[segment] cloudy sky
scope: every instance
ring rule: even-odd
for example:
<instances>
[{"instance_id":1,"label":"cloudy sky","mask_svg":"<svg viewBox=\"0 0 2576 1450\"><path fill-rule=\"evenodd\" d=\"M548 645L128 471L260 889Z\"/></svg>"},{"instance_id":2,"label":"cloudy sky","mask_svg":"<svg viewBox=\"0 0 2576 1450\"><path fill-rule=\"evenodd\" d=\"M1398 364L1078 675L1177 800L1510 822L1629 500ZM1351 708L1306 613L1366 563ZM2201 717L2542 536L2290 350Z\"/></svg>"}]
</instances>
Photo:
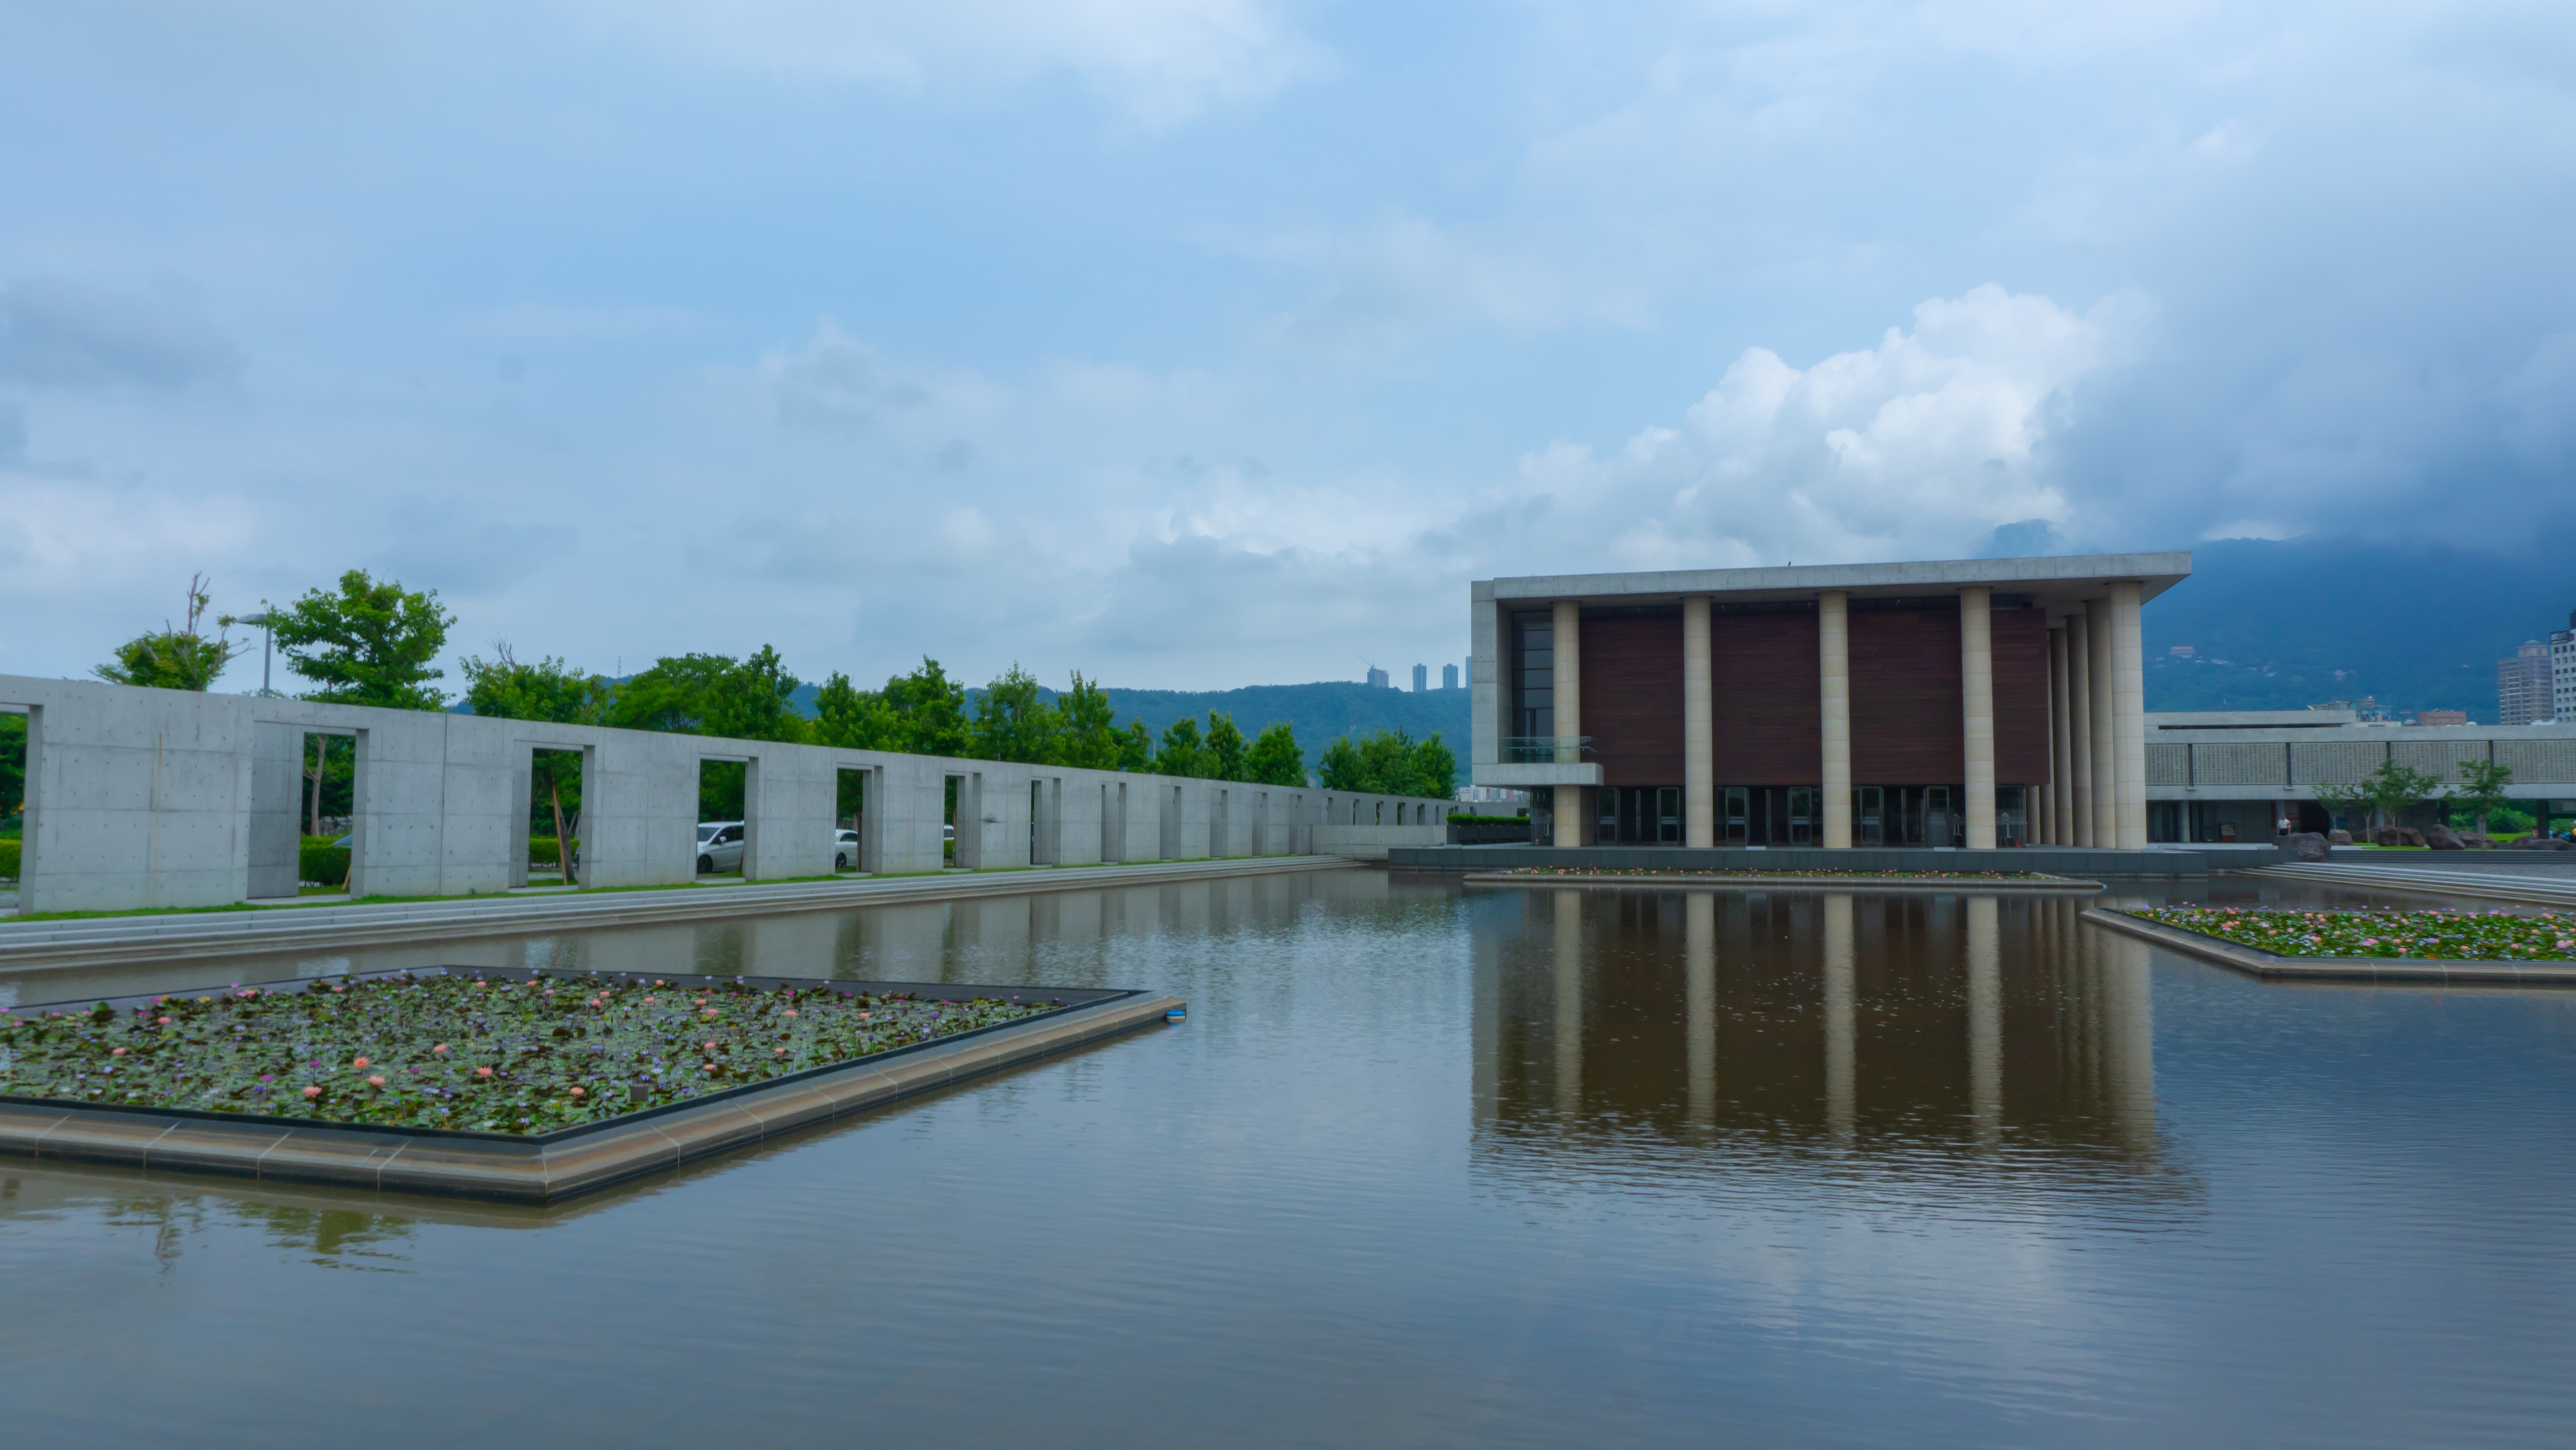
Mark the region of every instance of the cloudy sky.
<instances>
[{"instance_id":1,"label":"cloudy sky","mask_svg":"<svg viewBox=\"0 0 2576 1450\"><path fill-rule=\"evenodd\" d=\"M779 646L798 670L879 679L927 651L978 682L1010 664L1167 689L1343 677L1464 654L1466 581L1499 573L1953 556L2024 545L2122 549L2320 531L2522 548L2576 521L2576 6L2176 0L1374 5L1265 0L576 0L352 5L336 0L0 0L0 672L76 676L170 613L192 571L241 612L361 567L439 592L460 617L453 644L632 670L658 654Z\"/></svg>"}]
</instances>

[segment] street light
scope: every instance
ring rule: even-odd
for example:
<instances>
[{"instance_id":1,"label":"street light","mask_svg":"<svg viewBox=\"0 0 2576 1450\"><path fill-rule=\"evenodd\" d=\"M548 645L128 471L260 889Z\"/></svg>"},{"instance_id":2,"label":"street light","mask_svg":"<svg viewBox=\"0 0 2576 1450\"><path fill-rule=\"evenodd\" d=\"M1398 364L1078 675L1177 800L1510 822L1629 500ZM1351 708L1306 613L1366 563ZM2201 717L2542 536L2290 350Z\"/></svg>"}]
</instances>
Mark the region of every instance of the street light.
<instances>
[{"instance_id":1,"label":"street light","mask_svg":"<svg viewBox=\"0 0 2576 1450\"><path fill-rule=\"evenodd\" d=\"M260 626L263 630L263 681L259 696L270 697L276 694L270 686L271 646L273 619L273 611L264 610L259 613L246 616L226 617L219 621L222 625L239 624Z\"/></svg>"}]
</instances>

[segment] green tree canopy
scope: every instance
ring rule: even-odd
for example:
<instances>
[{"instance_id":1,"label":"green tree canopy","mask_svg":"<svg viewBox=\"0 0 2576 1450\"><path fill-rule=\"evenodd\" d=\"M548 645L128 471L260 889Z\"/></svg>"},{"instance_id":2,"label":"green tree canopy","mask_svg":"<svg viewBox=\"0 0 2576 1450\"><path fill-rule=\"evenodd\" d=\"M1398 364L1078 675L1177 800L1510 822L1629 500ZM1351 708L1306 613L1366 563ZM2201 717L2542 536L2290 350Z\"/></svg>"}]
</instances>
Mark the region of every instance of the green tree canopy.
<instances>
[{"instance_id":1,"label":"green tree canopy","mask_svg":"<svg viewBox=\"0 0 2576 1450\"><path fill-rule=\"evenodd\" d=\"M1070 689L1056 701L1061 723L1059 763L1079 768L1121 769L1126 742L1114 724L1114 711L1103 689L1077 671L1072 673Z\"/></svg>"},{"instance_id":2,"label":"green tree canopy","mask_svg":"<svg viewBox=\"0 0 2576 1450\"><path fill-rule=\"evenodd\" d=\"M1154 756L1152 768L1157 772L1169 776L1205 778L1208 774L1204 759L1205 748L1195 719L1186 717L1167 725Z\"/></svg>"},{"instance_id":3,"label":"green tree canopy","mask_svg":"<svg viewBox=\"0 0 2576 1450\"><path fill-rule=\"evenodd\" d=\"M1210 778L1231 781L1246 781L1247 740L1228 714L1211 711L1205 749L1204 765Z\"/></svg>"},{"instance_id":4,"label":"green tree canopy","mask_svg":"<svg viewBox=\"0 0 2576 1450\"><path fill-rule=\"evenodd\" d=\"M313 589L286 610L270 609L275 642L295 672L318 685L305 698L333 703L424 710L443 708L443 694L428 684L444 675L430 665L444 645L453 616L440 605L435 591L405 592L397 581L375 582L361 569L342 574L336 593Z\"/></svg>"},{"instance_id":5,"label":"green tree canopy","mask_svg":"<svg viewBox=\"0 0 2576 1450\"><path fill-rule=\"evenodd\" d=\"M605 679L567 666L559 658L545 657L531 665L516 661L507 641L496 642L496 658L489 662L469 655L460 661L467 683L465 702L477 716L565 723L597 724L607 716L614 689Z\"/></svg>"},{"instance_id":6,"label":"green tree canopy","mask_svg":"<svg viewBox=\"0 0 2576 1450\"><path fill-rule=\"evenodd\" d=\"M0 821L20 814L24 800L27 716L13 713L0 715Z\"/></svg>"},{"instance_id":7,"label":"green tree canopy","mask_svg":"<svg viewBox=\"0 0 2576 1450\"><path fill-rule=\"evenodd\" d=\"M1014 663L1005 674L988 685L977 699L974 750L977 758L1028 763L1061 763L1064 721L1055 707L1041 698L1039 682Z\"/></svg>"},{"instance_id":8,"label":"green tree canopy","mask_svg":"<svg viewBox=\"0 0 2576 1450\"><path fill-rule=\"evenodd\" d=\"M1295 739L1292 727L1285 721L1267 726L1253 742L1245 758L1245 779L1254 782L1285 786L1302 786L1307 782L1303 754Z\"/></svg>"},{"instance_id":9,"label":"green tree canopy","mask_svg":"<svg viewBox=\"0 0 2576 1450\"><path fill-rule=\"evenodd\" d=\"M2486 834L2490 816L2505 809L2509 801L2506 791L2512 780L2511 768L2489 761L2461 761L2456 767L2462 783L2451 789L2450 795L2473 813L2478 834Z\"/></svg>"},{"instance_id":10,"label":"green tree canopy","mask_svg":"<svg viewBox=\"0 0 2576 1450\"><path fill-rule=\"evenodd\" d=\"M818 688L811 731L816 743L847 749L896 750L901 723L880 692L857 690L846 674L834 672Z\"/></svg>"},{"instance_id":11,"label":"green tree canopy","mask_svg":"<svg viewBox=\"0 0 2576 1450\"><path fill-rule=\"evenodd\" d=\"M720 679L737 665L729 656L692 654L657 659L653 665L616 686L604 721L613 727L699 734L710 712L709 699Z\"/></svg>"},{"instance_id":12,"label":"green tree canopy","mask_svg":"<svg viewBox=\"0 0 2576 1450\"><path fill-rule=\"evenodd\" d=\"M806 723L792 707L791 696L803 683L787 671L775 648L765 645L747 660L703 653L663 658L616 688L603 723L622 728L659 730L746 739L796 742L810 738Z\"/></svg>"},{"instance_id":13,"label":"green tree canopy","mask_svg":"<svg viewBox=\"0 0 2576 1450\"><path fill-rule=\"evenodd\" d=\"M1147 773L1152 770L1153 736L1148 726L1141 720L1136 720L1118 734L1118 754L1116 768L1129 773Z\"/></svg>"},{"instance_id":14,"label":"green tree canopy","mask_svg":"<svg viewBox=\"0 0 2576 1450\"><path fill-rule=\"evenodd\" d=\"M2373 806L2388 817L2391 823L2407 809L2431 797L2441 789L2441 783L2437 777L2404 765L2393 759L2387 759L2362 780L2362 788Z\"/></svg>"},{"instance_id":15,"label":"green tree canopy","mask_svg":"<svg viewBox=\"0 0 2576 1450\"><path fill-rule=\"evenodd\" d=\"M1455 790L1456 759L1437 734L1417 743L1403 730L1380 731L1362 741L1343 736L1327 747L1320 761L1319 780L1323 788L1368 793L1448 799Z\"/></svg>"},{"instance_id":16,"label":"green tree canopy","mask_svg":"<svg viewBox=\"0 0 2576 1450\"><path fill-rule=\"evenodd\" d=\"M99 679L122 685L176 689L205 692L241 649L225 634L209 640L201 633L201 619L210 600L203 575L197 575L187 585L185 624L175 626L165 619L162 631L144 634L116 648L116 660L93 670Z\"/></svg>"},{"instance_id":17,"label":"green tree canopy","mask_svg":"<svg viewBox=\"0 0 2576 1450\"><path fill-rule=\"evenodd\" d=\"M908 674L889 679L882 696L901 722L900 744L888 747L918 754L954 757L969 755L974 735L966 714L965 687L949 679L938 661L925 656L921 667Z\"/></svg>"}]
</instances>

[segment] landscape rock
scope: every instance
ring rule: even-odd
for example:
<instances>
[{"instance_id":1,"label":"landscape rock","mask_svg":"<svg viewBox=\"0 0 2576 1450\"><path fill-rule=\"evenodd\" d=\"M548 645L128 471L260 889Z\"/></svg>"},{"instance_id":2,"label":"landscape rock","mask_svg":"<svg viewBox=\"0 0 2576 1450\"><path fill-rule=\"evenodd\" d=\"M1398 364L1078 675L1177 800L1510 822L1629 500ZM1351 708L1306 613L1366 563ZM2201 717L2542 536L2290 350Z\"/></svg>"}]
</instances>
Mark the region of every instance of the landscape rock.
<instances>
[{"instance_id":1,"label":"landscape rock","mask_svg":"<svg viewBox=\"0 0 2576 1450\"><path fill-rule=\"evenodd\" d=\"M2510 843L2509 849L2563 852L2576 851L2576 843L2560 838L2533 835L2527 836Z\"/></svg>"},{"instance_id":2,"label":"landscape rock","mask_svg":"<svg viewBox=\"0 0 2576 1450\"><path fill-rule=\"evenodd\" d=\"M2305 862L2324 862L2330 858L2330 846L2325 836L2311 832L2293 833L2283 839L2283 844L2293 860Z\"/></svg>"},{"instance_id":3,"label":"landscape rock","mask_svg":"<svg viewBox=\"0 0 2576 1450\"><path fill-rule=\"evenodd\" d=\"M2328 833L2327 840L2331 846L2349 846L2353 844L2353 839L2349 830L2337 828Z\"/></svg>"},{"instance_id":4,"label":"landscape rock","mask_svg":"<svg viewBox=\"0 0 2576 1450\"><path fill-rule=\"evenodd\" d=\"M2436 823L2427 834L2427 844L2432 850L2453 851L2469 849L2462 838L2447 825Z\"/></svg>"}]
</instances>

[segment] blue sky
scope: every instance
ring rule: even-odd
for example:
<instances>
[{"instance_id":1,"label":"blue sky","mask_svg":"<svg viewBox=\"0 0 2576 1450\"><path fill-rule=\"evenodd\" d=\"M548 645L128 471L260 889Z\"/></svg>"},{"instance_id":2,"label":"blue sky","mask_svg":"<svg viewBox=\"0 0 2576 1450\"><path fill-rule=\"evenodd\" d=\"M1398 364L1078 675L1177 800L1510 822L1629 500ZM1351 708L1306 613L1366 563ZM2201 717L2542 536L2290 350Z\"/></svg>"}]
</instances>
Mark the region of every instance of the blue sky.
<instances>
[{"instance_id":1,"label":"blue sky","mask_svg":"<svg viewBox=\"0 0 2576 1450\"><path fill-rule=\"evenodd\" d=\"M2323 531L2528 550L2576 520L2576 11L2562 4L1899 3L1375 6L1227 0L959 0L936 7L784 0L534 0L520 4L0 3L0 672L77 676L178 607L189 574L211 574L219 608L246 611L360 566L438 591L459 616L453 644L632 670L657 654L778 645L799 672L879 679L928 652L977 682L1010 665L1168 689L1344 677L1464 654L1466 581L1499 573L1953 556L2016 541L2111 549Z\"/></svg>"}]
</instances>

